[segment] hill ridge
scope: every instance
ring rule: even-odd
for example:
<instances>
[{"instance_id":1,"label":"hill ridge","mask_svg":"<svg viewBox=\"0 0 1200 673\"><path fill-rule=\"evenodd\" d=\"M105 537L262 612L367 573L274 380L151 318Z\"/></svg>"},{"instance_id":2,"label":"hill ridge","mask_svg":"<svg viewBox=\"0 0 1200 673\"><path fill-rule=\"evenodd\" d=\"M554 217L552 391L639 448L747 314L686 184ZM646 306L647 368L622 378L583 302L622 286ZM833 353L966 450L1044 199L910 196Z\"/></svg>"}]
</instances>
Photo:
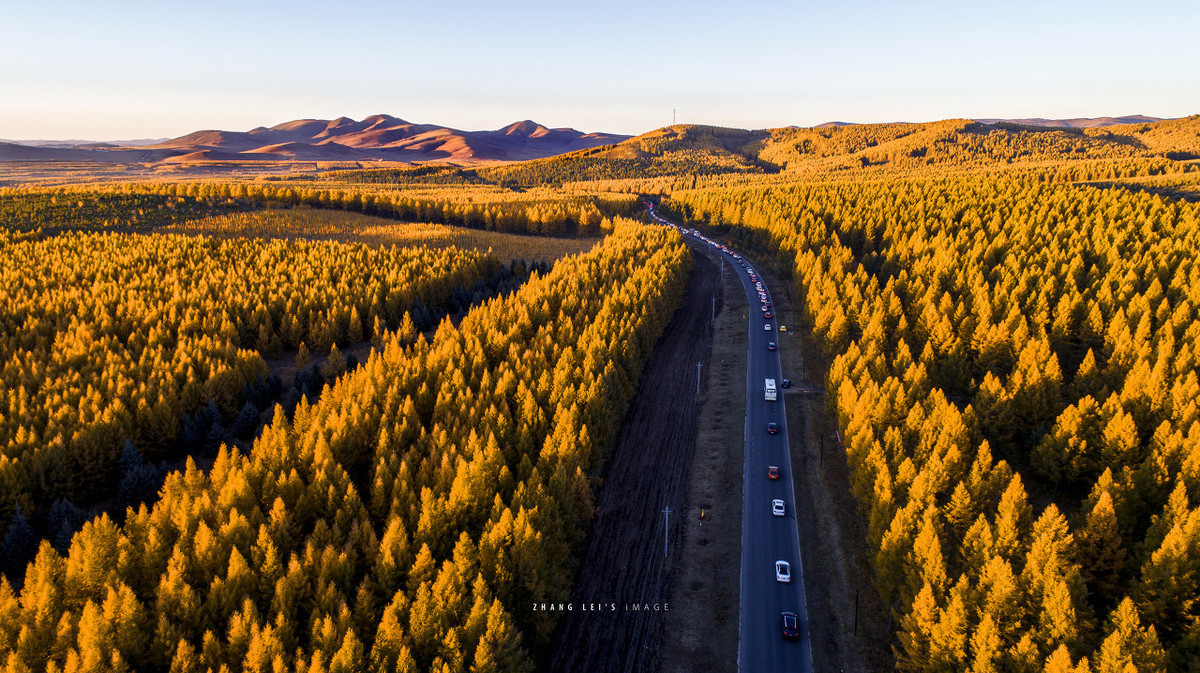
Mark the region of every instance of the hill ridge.
<instances>
[{"instance_id":1,"label":"hill ridge","mask_svg":"<svg viewBox=\"0 0 1200 673\"><path fill-rule=\"evenodd\" d=\"M344 116L333 119L298 119L242 131L202 129L174 138L136 146L82 144L41 148L13 143L0 147L0 160L32 160L120 162L138 161L184 163L192 161L209 161L216 157L226 161L273 161L299 159L310 161L384 160L406 162L438 160L468 163L536 159L621 142L630 136L603 132L583 132L570 128L550 128L528 119L494 130L467 131L443 125L414 123L382 112L357 120Z\"/></svg>"}]
</instances>

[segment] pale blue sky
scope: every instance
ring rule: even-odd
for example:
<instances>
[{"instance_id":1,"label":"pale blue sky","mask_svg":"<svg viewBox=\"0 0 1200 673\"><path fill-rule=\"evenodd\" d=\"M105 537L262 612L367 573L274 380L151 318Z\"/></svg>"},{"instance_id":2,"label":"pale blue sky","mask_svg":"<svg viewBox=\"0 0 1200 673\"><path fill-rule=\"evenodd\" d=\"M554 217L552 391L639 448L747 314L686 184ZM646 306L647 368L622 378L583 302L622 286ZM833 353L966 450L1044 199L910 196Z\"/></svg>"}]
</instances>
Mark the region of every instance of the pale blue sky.
<instances>
[{"instance_id":1,"label":"pale blue sky","mask_svg":"<svg viewBox=\"0 0 1200 673\"><path fill-rule=\"evenodd\" d=\"M983 3L858 0L839 2L752 0L745 2L614 0L606 3L445 1L418 3L217 0L187 5L166 0L0 0L0 138L68 138L113 139L173 136L204 128L243 130L299 118L355 117L379 113L466 129L492 129L526 117L548 125L636 134L670 122L673 107L680 121L756 128L831 121L921 121L957 117L1062 117L1143 114L1166 117L1200 113L1200 3L1190 0Z\"/></svg>"}]
</instances>

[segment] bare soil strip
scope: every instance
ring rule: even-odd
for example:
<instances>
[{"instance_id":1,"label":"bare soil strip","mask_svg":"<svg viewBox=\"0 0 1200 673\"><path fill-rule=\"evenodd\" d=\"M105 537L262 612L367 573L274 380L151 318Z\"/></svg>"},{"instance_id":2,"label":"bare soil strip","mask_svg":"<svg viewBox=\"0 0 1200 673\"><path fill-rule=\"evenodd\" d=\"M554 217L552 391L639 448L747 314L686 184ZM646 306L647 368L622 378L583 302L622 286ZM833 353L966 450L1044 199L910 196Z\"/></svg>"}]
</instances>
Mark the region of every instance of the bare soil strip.
<instances>
[{"instance_id":1,"label":"bare soil strip","mask_svg":"<svg viewBox=\"0 0 1200 673\"><path fill-rule=\"evenodd\" d=\"M596 514L572 597L556 632L548 670L565 673L649 670L662 639L674 637L663 629L664 620L678 609L668 601L667 578L679 554L680 512L686 511L689 468L697 433L697 421L701 400L697 392L697 361L706 372L712 336L711 314L720 276L718 265L705 254L694 253L695 263L680 307L666 328L644 370L641 383L625 419L596 500ZM670 555L664 560L664 506L671 508L668 545ZM733 571L736 607L736 564ZM736 635L736 613L731 620Z\"/></svg>"},{"instance_id":2,"label":"bare soil strip","mask_svg":"<svg viewBox=\"0 0 1200 673\"><path fill-rule=\"evenodd\" d=\"M739 610L739 590L747 352L747 309L744 290L732 270L725 268L714 328L711 362L705 373L705 399L700 411L699 428L689 484L683 532L670 581L669 601L672 610L667 614L654 668L646 669L671 673L691 673L696 671L735 672L737 664Z\"/></svg>"}]
</instances>

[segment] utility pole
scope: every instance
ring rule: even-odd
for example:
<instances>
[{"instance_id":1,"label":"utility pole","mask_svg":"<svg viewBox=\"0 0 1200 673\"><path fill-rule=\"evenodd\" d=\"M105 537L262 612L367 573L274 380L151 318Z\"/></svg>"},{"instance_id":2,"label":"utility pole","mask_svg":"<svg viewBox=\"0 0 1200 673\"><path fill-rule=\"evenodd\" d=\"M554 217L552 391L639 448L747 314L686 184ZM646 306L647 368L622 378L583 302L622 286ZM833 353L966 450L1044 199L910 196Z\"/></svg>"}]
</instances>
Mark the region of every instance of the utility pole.
<instances>
[{"instance_id":1,"label":"utility pole","mask_svg":"<svg viewBox=\"0 0 1200 673\"><path fill-rule=\"evenodd\" d=\"M857 636L858 624L859 602L859 590L856 588L855 599L854 628L854 635Z\"/></svg>"},{"instance_id":2,"label":"utility pole","mask_svg":"<svg viewBox=\"0 0 1200 673\"><path fill-rule=\"evenodd\" d=\"M701 362L698 361L697 366L697 390L696 394L699 395L700 393L700 380L701 366Z\"/></svg>"},{"instance_id":3,"label":"utility pole","mask_svg":"<svg viewBox=\"0 0 1200 673\"><path fill-rule=\"evenodd\" d=\"M672 115L672 126L674 126L676 122L676 109L673 108Z\"/></svg>"},{"instance_id":4,"label":"utility pole","mask_svg":"<svg viewBox=\"0 0 1200 673\"><path fill-rule=\"evenodd\" d=\"M668 542L669 522L669 515L671 511L668 506L665 506L663 511L665 516L664 535L664 557L668 556L668 550L667 546Z\"/></svg>"}]
</instances>

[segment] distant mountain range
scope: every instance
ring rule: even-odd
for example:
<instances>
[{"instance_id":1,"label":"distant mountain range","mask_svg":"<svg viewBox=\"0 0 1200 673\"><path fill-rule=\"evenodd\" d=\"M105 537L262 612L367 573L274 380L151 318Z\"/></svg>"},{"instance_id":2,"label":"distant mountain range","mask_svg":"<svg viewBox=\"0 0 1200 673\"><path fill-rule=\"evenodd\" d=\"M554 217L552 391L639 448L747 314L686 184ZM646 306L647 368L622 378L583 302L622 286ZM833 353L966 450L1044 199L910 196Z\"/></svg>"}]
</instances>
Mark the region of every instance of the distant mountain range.
<instances>
[{"instance_id":1,"label":"distant mountain range","mask_svg":"<svg viewBox=\"0 0 1200 673\"><path fill-rule=\"evenodd\" d=\"M246 162L263 161L449 161L466 163L482 161L517 161L541 158L622 142L631 136L606 133L585 133L569 128L550 129L527 119L493 131L465 131L438 125L413 123L381 113L358 121L344 117L332 120L305 119L244 131L202 130L172 139L150 139L108 142L77 140L0 141L0 161L89 161L119 163L183 164L217 161ZM1005 123L1053 128L1088 128L1161 121L1158 117L1134 116L1060 119L974 119L983 124ZM855 125L849 122L833 121L815 126L821 128Z\"/></svg>"},{"instance_id":2,"label":"distant mountain range","mask_svg":"<svg viewBox=\"0 0 1200 673\"><path fill-rule=\"evenodd\" d=\"M1032 118L1018 119L975 119L974 121L987 124L993 124L1000 122L1022 125L1058 128L1096 128L1115 125L1141 123L1150 123L1164 120L1162 118L1140 115L1129 115L1118 117L1106 117L1059 119Z\"/></svg>"},{"instance_id":3,"label":"distant mountain range","mask_svg":"<svg viewBox=\"0 0 1200 673\"><path fill-rule=\"evenodd\" d=\"M139 147L147 145L160 143L170 139L166 138L100 141L76 139L58 140L36 139L6 139L0 138L0 143L25 145L26 146L56 148L101 148L124 147Z\"/></svg>"},{"instance_id":4,"label":"distant mountain range","mask_svg":"<svg viewBox=\"0 0 1200 673\"><path fill-rule=\"evenodd\" d=\"M550 129L527 119L493 131L465 131L432 124L416 124L382 113L359 121L344 117L332 120L303 119L287 122L271 127L259 127L246 132L210 130L199 131L169 140L134 141L124 144L60 141L0 142L0 160L94 161L132 163L191 163L205 161L420 161L437 160L468 161L536 159L623 141L630 136L605 133L586 133L568 128Z\"/></svg>"}]
</instances>

